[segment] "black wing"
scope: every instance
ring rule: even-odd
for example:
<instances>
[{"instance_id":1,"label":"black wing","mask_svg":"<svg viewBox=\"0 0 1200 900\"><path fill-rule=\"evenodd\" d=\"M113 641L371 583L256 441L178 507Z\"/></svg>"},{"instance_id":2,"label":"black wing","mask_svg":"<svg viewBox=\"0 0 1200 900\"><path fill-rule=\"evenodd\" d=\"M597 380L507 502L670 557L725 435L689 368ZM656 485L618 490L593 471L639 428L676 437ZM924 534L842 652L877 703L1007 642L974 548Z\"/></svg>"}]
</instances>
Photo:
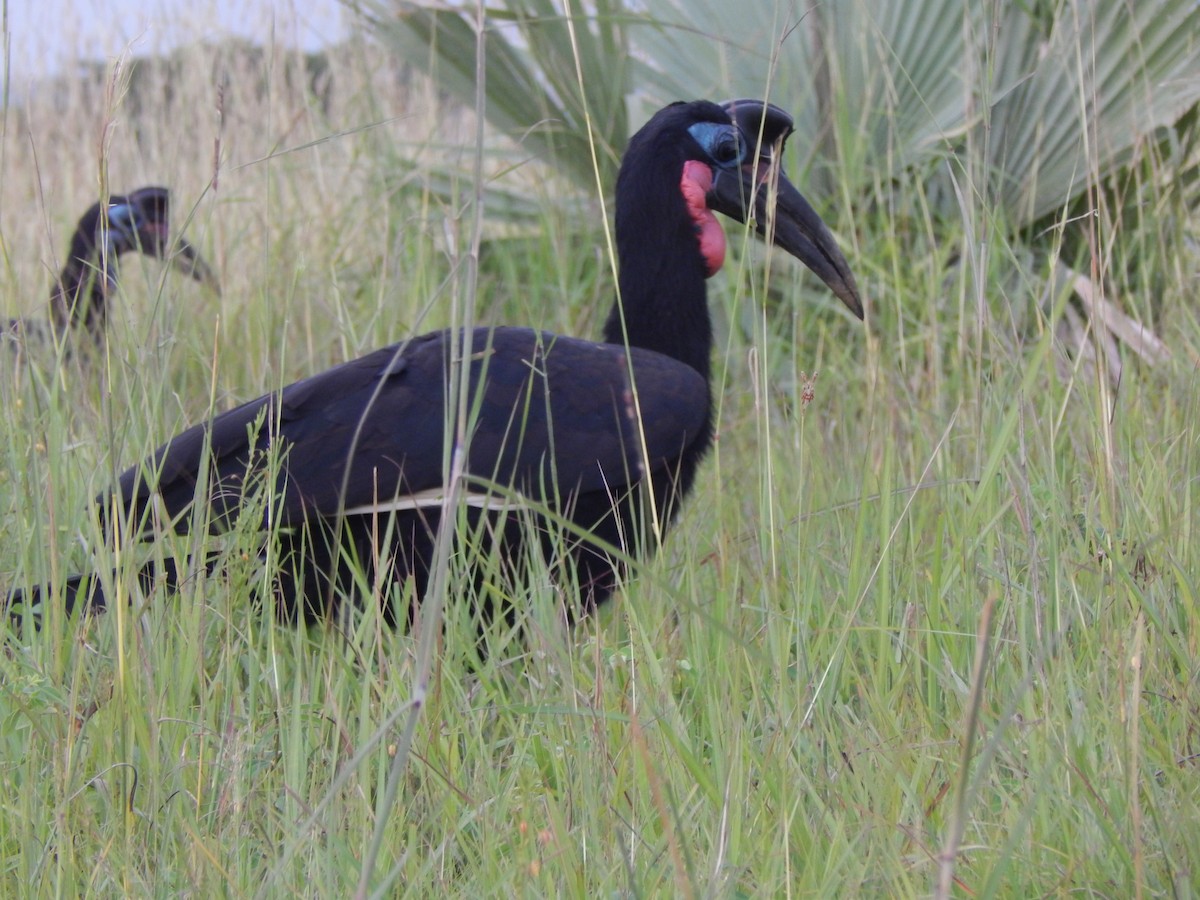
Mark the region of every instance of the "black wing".
<instances>
[{"instance_id":1,"label":"black wing","mask_svg":"<svg viewBox=\"0 0 1200 900\"><path fill-rule=\"evenodd\" d=\"M442 488L446 463L447 403L452 362L461 353L455 332L438 332L387 347L240 406L176 436L143 465L124 472L118 487L128 511L139 516L153 494L158 494L161 512L176 520L198 496L206 500L218 522L237 513L247 482L266 472L271 449L277 449L275 487L278 497L272 514L282 524L382 505ZM468 471L475 481L515 487L528 495L551 502L574 491L614 490L639 478L648 463L653 472L673 469L691 444L709 428L709 391L699 372L657 353L516 328L479 329L472 331Z\"/></svg>"}]
</instances>

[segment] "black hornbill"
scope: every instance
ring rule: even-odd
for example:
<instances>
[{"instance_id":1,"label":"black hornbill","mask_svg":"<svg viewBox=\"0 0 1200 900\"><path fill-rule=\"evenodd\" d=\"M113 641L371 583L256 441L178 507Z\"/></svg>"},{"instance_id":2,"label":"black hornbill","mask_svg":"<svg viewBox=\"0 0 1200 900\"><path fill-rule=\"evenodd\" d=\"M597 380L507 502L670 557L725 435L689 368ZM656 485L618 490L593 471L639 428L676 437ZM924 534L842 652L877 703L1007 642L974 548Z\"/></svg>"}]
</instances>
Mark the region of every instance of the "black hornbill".
<instances>
[{"instance_id":1,"label":"black hornbill","mask_svg":"<svg viewBox=\"0 0 1200 900\"><path fill-rule=\"evenodd\" d=\"M247 515L253 528L274 531L279 563L272 575L277 609L284 618L324 616L354 590L352 558L366 571L369 583L403 587L408 578L418 599L428 586L435 537L443 516L452 454L462 460L461 504L453 512L486 549L456 544L464 552L492 552L513 567L540 549L564 586L577 585L580 596L567 615L590 611L613 591L626 560L653 550L652 527L669 525L692 484L713 432L709 374L713 340L704 282L722 266L726 240L713 211L744 221L753 214L757 230L813 269L858 318L863 313L854 278L827 227L776 166L793 120L780 109L757 101L699 102L672 104L656 114L630 141L617 181L615 229L620 291L599 343L514 326L435 332L394 344L240 406L177 435L146 461L122 474L114 496L99 498L98 510L121 509L121 533L150 537L161 529L228 528ZM63 585L68 608L105 606L100 580L95 576ZM456 373L466 377L465 428L456 432ZM492 606L477 574L476 599L487 616ZM397 615L386 590L384 614L394 625ZM142 581L177 575L146 569Z\"/></svg>"},{"instance_id":2,"label":"black hornbill","mask_svg":"<svg viewBox=\"0 0 1200 900\"><path fill-rule=\"evenodd\" d=\"M183 238L172 239L169 228L170 197L167 189L160 187L144 187L124 196L112 195L106 203L98 202L89 208L80 219L71 240L65 265L51 291L50 314L54 333L61 337L70 329L83 328L97 340L103 337L107 319L107 303L116 290L119 256L133 250L168 261L176 268L203 284L219 290L215 274L195 249ZM11 336L28 337L40 333L47 324L17 319L9 322L5 332Z\"/></svg>"}]
</instances>

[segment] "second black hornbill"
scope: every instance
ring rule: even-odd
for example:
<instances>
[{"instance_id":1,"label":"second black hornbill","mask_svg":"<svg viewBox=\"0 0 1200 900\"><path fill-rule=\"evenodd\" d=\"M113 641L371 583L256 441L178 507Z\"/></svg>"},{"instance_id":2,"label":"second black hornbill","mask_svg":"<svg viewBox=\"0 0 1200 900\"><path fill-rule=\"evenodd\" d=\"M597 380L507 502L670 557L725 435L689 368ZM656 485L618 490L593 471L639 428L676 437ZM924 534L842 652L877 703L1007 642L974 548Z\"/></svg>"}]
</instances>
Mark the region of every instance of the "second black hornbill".
<instances>
[{"instance_id":1,"label":"second black hornbill","mask_svg":"<svg viewBox=\"0 0 1200 900\"><path fill-rule=\"evenodd\" d=\"M109 302L116 291L120 255L135 251L170 262L175 268L201 283L217 290L217 280L213 271L196 250L182 237L172 238L169 226L170 192L163 187L144 187L126 195L112 195L107 201L94 203L81 217L71 239L65 264L51 291L50 316L54 333L61 338L73 329L82 329L98 340L104 336ZM27 320L11 320L6 333L17 336L40 335L46 324Z\"/></svg>"},{"instance_id":2,"label":"second black hornbill","mask_svg":"<svg viewBox=\"0 0 1200 900\"><path fill-rule=\"evenodd\" d=\"M389 602L409 580L418 599L427 589L435 538L446 514L447 474L460 460L462 480L456 523L471 534L454 545L462 553L496 553L506 565L544 553L561 586L579 591L567 614L587 613L612 593L628 560L646 554L677 513L713 436L713 410L709 376L713 339L704 283L722 267L726 241L714 210L754 227L814 270L857 317L863 313L855 280L824 223L778 169L780 152L793 120L779 108L755 101L672 103L658 113L630 140L617 181L615 224L620 289L599 343L515 326L435 332L401 342L283 388L183 432L121 477L114 496L99 499L99 509L122 511L122 533L151 536L159 529L186 530L201 521L220 531L247 514L279 544L272 580L277 608L285 617L313 619L356 594L353 571L367 572L367 585L385 585L385 616L399 618ZM68 606L103 607L106 601L96 576L63 585ZM487 589L476 576L476 601L488 607Z\"/></svg>"}]
</instances>

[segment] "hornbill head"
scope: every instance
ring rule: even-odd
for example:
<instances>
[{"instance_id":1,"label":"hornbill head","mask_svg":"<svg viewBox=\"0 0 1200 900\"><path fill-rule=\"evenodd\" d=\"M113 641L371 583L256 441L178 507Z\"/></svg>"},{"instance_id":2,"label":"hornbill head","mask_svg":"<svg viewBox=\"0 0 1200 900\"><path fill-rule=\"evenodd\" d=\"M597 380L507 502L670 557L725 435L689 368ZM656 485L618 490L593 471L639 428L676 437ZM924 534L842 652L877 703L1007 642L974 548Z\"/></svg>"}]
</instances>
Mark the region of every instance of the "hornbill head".
<instances>
[{"instance_id":1,"label":"hornbill head","mask_svg":"<svg viewBox=\"0 0 1200 900\"><path fill-rule=\"evenodd\" d=\"M219 292L219 285L213 269L183 237L172 237L169 227L170 196L167 189L159 187L144 187L125 196L112 196L102 217L100 203L93 207L80 223L81 229L90 216L94 222L93 231L96 247L107 241L108 254L115 258L126 251L137 251L168 262L178 270L199 282Z\"/></svg>"},{"instance_id":2,"label":"hornbill head","mask_svg":"<svg viewBox=\"0 0 1200 900\"><path fill-rule=\"evenodd\" d=\"M185 274L219 293L220 289L214 272L193 247L180 237L172 237L169 228L169 192L163 187L146 187L125 196L112 196L106 204L95 203L82 217L72 238L65 266L51 293L51 319L60 327L81 326L98 336L103 332L107 317L107 298L117 287L118 256L132 250L167 261Z\"/></svg>"},{"instance_id":3,"label":"hornbill head","mask_svg":"<svg viewBox=\"0 0 1200 900\"><path fill-rule=\"evenodd\" d=\"M797 258L818 275L858 318L863 318L862 302L853 274L827 227L808 202L781 172L779 164L786 139L794 130L793 118L778 106L758 100L738 99L725 102L722 106L734 124L736 139L745 146L731 147L722 152L737 155L738 169L716 169L706 198L708 207L741 222L752 216L757 232Z\"/></svg>"}]
</instances>

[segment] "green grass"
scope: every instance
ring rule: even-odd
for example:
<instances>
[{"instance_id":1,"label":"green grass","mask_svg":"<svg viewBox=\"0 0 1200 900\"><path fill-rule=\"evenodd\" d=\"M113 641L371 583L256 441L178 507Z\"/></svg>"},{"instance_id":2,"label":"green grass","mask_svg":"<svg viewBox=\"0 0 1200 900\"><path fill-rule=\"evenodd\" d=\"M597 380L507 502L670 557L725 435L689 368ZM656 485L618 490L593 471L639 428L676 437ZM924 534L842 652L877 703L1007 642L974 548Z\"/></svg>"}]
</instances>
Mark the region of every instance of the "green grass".
<instances>
[{"instance_id":1,"label":"green grass","mask_svg":"<svg viewBox=\"0 0 1200 900\"><path fill-rule=\"evenodd\" d=\"M228 569L85 624L51 615L42 632L7 637L0 670L0 895L346 896L360 883L377 829L381 848L366 878L369 891L390 895L926 896L948 877L957 896L1190 895L1200 859L1197 480L1200 476L1200 328L1188 280L1198 261L1178 235L1141 234L1140 283L1163 285L1161 295L1131 297L1131 309L1152 310L1174 358L1153 369L1129 360L1115 395L1093 366L1059 369L1043 284L1049 272L970 204L959 221L932 222L917 182L836 210L836 198L812 197L838 233L869 300L869 327L850 322L807 273L781 259L764 275L762 246L729 228L733 256L710 290L718 330L719 440L664 551L596 617L565 634L545 581L518 588L526 637L480 662L452 570L445 636L430 659L421 645L437 628L394 634L369 613L347 630L281 628L247 598L264 573L247 534L222 539ZM230 97L220 187L206 191L213 130L201 131L203 149L168 142L180 110L162 109L142 150L120 105L98 113L119 124L105 160L114 189L160 180L196 206L187 234L219 268L225 291L218 301L150 266L131 266L109 354L89 367L22 371L5 379L0 482L0 574L4 586L114 561L88 511L88 498L183 425L387 341L446 323L463 295L471 217L418 190L424 170L400 162L407 151L439 154L431 95L372 79L369 53L336 60L354 88L337 117L326 117L271 72L267 97ZM477 317L596 334L612 284L598 242L545 238L492 244L480 274ZM48 112L31 109L41 166L70 178L44 207L34 191L29 139L7 119L3 185L4 294L12 311L36 312L49 286L44 268L86 201L97 160L72 155L76 137L46 138ZM211 538L168 539L152 552L187 556ZM196 51L197 82L180 89L204 99L204 51ZM427 114L361 130L419 107ZM334 138L263 162L270 152Z\"/></svg>"}]
</instances>

